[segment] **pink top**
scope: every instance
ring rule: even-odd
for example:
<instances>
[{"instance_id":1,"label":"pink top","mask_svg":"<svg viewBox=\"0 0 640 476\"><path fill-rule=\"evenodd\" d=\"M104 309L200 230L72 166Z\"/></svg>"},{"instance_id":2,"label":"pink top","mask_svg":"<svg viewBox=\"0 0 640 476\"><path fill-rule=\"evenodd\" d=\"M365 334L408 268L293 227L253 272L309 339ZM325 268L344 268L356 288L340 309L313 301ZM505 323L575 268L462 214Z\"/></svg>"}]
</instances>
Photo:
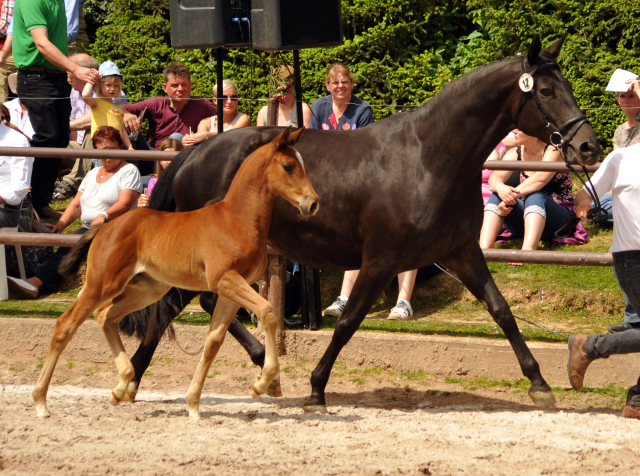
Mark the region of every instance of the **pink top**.
<instances>
[{"instance_id":1,"label":"pink top","mask_svg":"<svg viewBox=\"0 0 640 476\"><path fill-rule=\"evenodd\" d=\"M154 188L158 180L158 178L156 177L151 177L147 186L147 194L150 195L151 195Z\"/></svg>"},{"instance_id":2,"label":"pink top","mask_svg":"<svg viewBox=\"0 0 640 476\"><path fill-rule=\"evenodd\" d=\"M483 169L482 174L482 193L484 205L486 205L490 196L491 196L492 192L489 187L488 181L490 177L494 171L492 170Z\"/></svg>"}]
</instances>

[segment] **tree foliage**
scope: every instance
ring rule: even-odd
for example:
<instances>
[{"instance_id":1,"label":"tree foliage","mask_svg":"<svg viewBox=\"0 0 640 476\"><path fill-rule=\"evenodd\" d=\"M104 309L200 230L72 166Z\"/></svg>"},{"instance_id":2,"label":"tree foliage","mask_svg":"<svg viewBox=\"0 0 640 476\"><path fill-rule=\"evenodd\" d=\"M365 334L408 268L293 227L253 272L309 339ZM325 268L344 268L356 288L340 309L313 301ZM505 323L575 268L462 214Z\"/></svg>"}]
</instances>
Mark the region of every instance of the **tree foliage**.
<instances>
[{"instance_id":1,"label":"tree foliage","mask_svg":"<svg viewBox=\"0 0 640 476\"><path fill-rule=\"evenodd\" d=\"M587 114L603 144L609 147L615 127L624 121L613 94L604 92L604 87L611 73L618 67L640 71L640 4L634 0L612 0L608 2L567 0L343 0L344 45L334 48L301 50L303 98L309 102L325 94L324 82L327 66L336 60L347 63L357 77L355 94L375 105L405 106L425 103L447 83L480 65L525 51L534 34L540 34L544 45L549 44L566 32L570 33L559 61L565 75L572 84L579 104ZM133 99L162 94L162 71L167 63L174 60L184 61L191 69L195 95L210 97L215 83L215 50L174 50L170 45L170 25L167 0L86 0L85 11L90 26L99 23L91 51L100 62L109 59L117 63L125 77L125 90ZM290 52L272 54L235 48L227 52L224 61L225 77L232 79L239 85L241 98L266 99L268 92L268 76L273 66L294 61ZM396 112L398 107L374 107L376 120ZM241 106L245 110L253 109L253 120L260 103L244 101Z\"/></svg>"}]
</instances>

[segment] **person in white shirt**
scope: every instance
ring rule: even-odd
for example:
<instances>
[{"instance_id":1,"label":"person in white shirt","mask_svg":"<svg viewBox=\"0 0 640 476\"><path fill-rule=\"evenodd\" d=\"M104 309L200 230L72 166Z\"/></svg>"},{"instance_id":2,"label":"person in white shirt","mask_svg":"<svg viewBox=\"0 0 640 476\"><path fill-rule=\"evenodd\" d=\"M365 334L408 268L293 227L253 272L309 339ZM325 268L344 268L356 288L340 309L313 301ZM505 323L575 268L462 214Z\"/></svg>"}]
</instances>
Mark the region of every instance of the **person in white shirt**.
<instances>
[{"instance_id":1,"label":"person in white shirt","mask_svg":"<svg viewBox=\"0 0 640 476\"><path fill-rule=\"evenodd\" d=\"M592 177L591 182L599 197L611 190L613 199L614 235L612 250L615 270L621 287L635 309L640 309L640 206L640 143L624 148L616 149L605 158L597 172ZM585 374L588 367L593 360L619 354L636 353L640 352L640 328L631 328L622 332L618 332L608 335L597 335L571 334L569 341L569 360L567 366L569 379L573 388L577 390L582 388ZM630 418L640 419L640 377L637 384L629 389L622 416ZM587 220L587 213L592 207L590 197L584 189L578 193L575 200L577 216ZM634 80L632 89L640 92L640 80Z\"/></svg>"},{"instance_id":2,"label":"person in white shirt","mask_svg":"<svg viewBox=\"0 0 640 476\"><path fill-rule=\"evenodd\" d=\"M0 156L0 228L17 226L22 202L29 190L34 158L29 157ZM2 118L0 122L0 147L30 147L29 142L25 136L9 127L10 115L5 105L0 105L0 114Z\"/></svg>"},{"instance_id":3,"label":"person in white shirt","mask_svg":"<svg viewBox=\"0 0 640 476\"><path fill-rule=\"evenodd\" d=\"M13 128L17 130L27 137L30 141L35 133L32 126L26 106L17 98L14 99L6 102L4 104L9 111ZM8 82L9 88L13 94L17 94L17 73L13 73L8 76Z\"/></svg>"}]
</instances>

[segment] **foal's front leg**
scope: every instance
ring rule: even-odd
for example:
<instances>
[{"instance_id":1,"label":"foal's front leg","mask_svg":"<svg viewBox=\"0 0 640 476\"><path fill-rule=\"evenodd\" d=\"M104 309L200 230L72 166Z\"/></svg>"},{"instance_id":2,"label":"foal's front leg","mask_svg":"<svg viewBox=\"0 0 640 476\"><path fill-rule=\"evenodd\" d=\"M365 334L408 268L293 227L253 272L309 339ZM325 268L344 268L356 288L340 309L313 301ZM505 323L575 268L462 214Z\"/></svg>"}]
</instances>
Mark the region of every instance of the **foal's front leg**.
<instances>
[{"instance_id":1,"label":"foal's front leg","mask_svg":"<svg viewBox=\"0 0 640 476\"><path fill-rule=\"evenodd\" d=\"M218 351L224 340L229 324L233 319L240 306L234 302L220 295L213 313L210 328L206 338L203 352L197 368L187 393L186 398L190 420L200 420L199 406L201 395L206 377L210 367Z\"/></svg>"}]
</instances>

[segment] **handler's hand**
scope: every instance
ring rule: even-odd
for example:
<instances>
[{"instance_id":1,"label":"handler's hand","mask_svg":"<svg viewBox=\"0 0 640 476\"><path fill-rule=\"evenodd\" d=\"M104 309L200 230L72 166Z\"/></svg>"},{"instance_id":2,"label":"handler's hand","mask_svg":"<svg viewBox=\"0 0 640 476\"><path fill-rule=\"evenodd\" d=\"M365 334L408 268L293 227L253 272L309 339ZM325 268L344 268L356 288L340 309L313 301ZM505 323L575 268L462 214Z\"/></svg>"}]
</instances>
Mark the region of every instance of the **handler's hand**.
<instances>
[{"instance_id":1,"label":"handler's hand","mask_svg":"<svg viewBox=\"0 0 640 476\"><path fill-rule=\"evenodd\" d=\"M123 121L125 128L128 133L139 133L141 129L141 123L137 116L129 113L125 113L123 117Z\"/></svg>"},{"instance_id":2,"label":"handler's hand","mask_svg":"<svg viewBox=\"0 0 640 476\"><path fill-rule=\"evenodd\" d=\"M582 205L578 205L575 210L576 216L581 219L588 220L588 212L593 208L590 203L588 204Z\"/></svg>"}]
</instances>

